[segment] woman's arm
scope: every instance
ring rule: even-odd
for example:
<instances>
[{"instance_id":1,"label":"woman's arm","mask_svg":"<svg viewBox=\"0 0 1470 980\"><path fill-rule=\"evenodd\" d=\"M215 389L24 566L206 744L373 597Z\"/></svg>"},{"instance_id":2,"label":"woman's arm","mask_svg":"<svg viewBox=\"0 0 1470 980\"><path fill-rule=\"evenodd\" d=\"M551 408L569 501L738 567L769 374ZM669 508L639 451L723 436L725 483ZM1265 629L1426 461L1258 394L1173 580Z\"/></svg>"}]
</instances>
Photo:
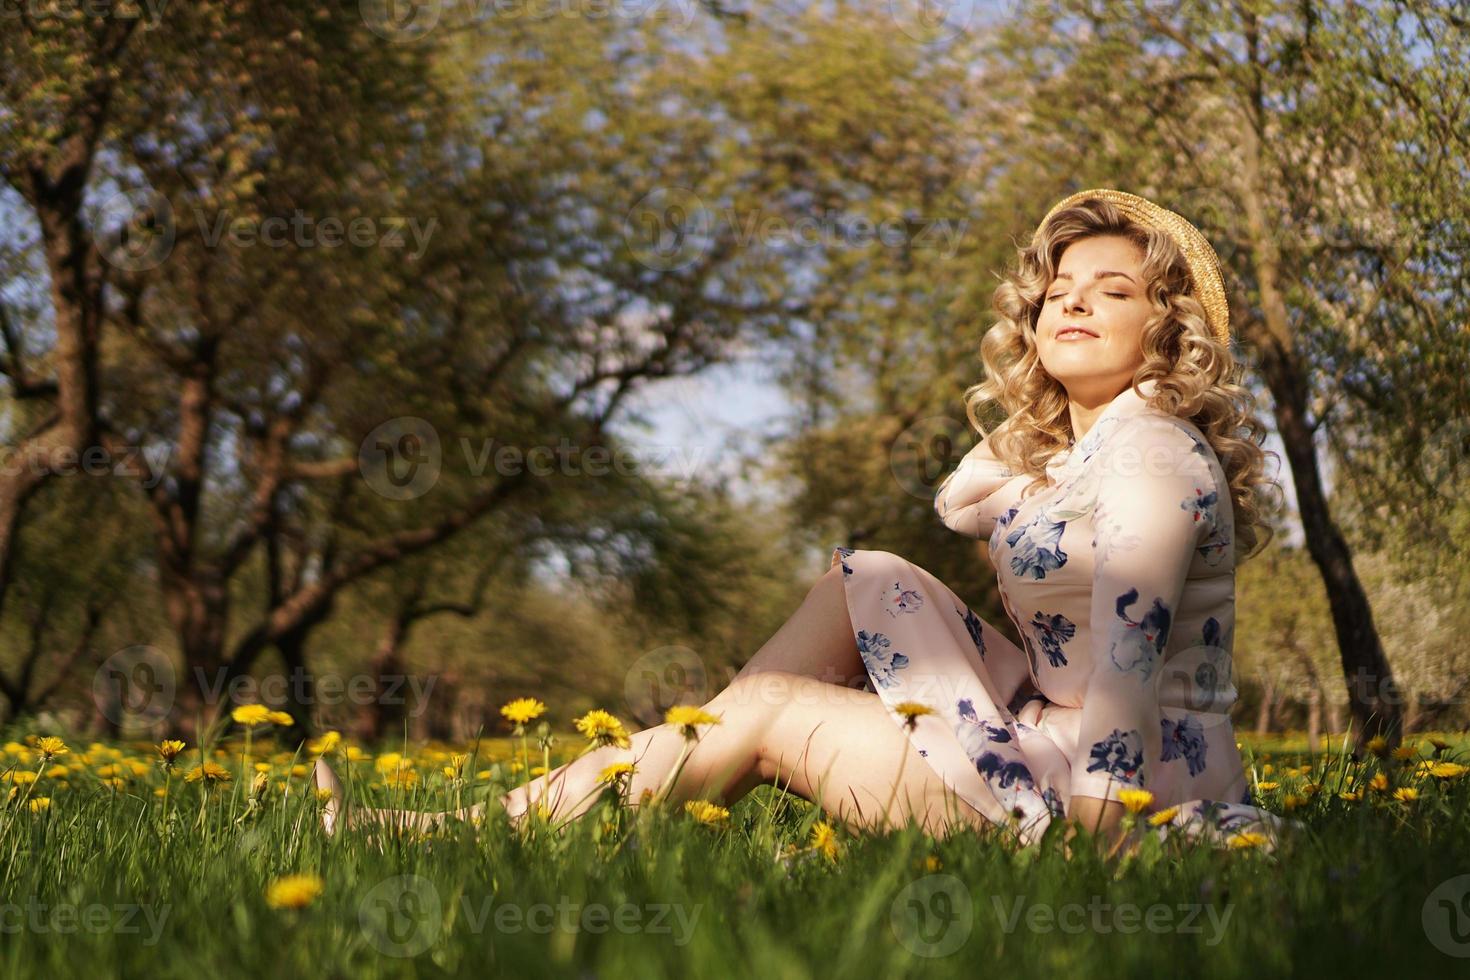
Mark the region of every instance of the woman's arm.
<instances>
[{"instance_id":1,"label":"woman's arm","mask_svg":"<svg viewBox=\"0 0 1470 980\"><path fill-rule=\"evenodd\" d=\"M1095 511L1094 564L1090 613L1091 663L1080 716L1078 741L1072 762L1070 792L1077 797L1116 801L1122 789L1153 789L1162 755L1163 737L1158 685L1165 650L1183 595L1187 575L1202 536L1209 533L1215 486L1211 469L1190 435L1169 420L1142 417L1131 420L1105 443L1093 465L1100 467Z\"/></svg>"},{"instance_id":2,"label":"woman's arm","mask_svg":"<svg viewBox=\"0 0 1470 980\"><path fill-rule=\"evenodd\" d=\"M992 453L987 435L964 456L956 469L936 489L935 508L945 526L959 533L976 538L987 538L993 530L996 518L1014 503L1014 494L996 492L1015 479L1016 475Z\"/></svg>"}]
</instances>

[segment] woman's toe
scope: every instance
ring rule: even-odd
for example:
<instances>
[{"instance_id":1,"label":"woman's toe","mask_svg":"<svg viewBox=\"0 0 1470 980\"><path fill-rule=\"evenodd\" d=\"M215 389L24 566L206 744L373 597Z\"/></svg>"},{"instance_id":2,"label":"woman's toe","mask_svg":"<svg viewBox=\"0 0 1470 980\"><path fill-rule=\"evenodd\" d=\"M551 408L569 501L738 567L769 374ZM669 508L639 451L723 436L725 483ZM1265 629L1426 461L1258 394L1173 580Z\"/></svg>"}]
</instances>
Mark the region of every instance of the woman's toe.
<instances>
[{"instance_id":1,"label":"woman's toe","mask_svg":"<svg viewBox=\"0 0 1470 980\"><path fill-rule=\"evenodd\" d=\"M324 759L318 758L314 768L314 781L318 789L325 789L331 793L323 809L323 823L327 834L332 836L335 832L338 817L341 812L345 799L341 782Z\"/></svg>"}]
</instances>

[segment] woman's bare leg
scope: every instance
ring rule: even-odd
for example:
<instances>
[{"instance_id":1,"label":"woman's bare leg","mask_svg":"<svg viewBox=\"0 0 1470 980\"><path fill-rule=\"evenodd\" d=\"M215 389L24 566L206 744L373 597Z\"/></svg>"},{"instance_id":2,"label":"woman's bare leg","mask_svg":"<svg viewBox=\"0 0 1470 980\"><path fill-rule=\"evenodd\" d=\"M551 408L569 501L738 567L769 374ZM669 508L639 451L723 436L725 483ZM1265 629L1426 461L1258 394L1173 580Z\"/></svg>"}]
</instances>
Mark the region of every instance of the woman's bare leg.
<instances>
[{"instance_id":1,"label":"woman's bare leg","mask_svg":"<svg viewBox=\"0 0 1470 980\"><path fill-rule=\"evenodd\" d=\"M761 671L738 679L704 707L724 721L706 729L686 760L667 797L675 804L697 797L731 804L762 783L774 783L818 804L853 829L900 825L912 818L928 831L942 833L957 827L985 825L985 818L953 794L912 746L876 695L782 671ZM503 795L499 801L514 822L539 803L558 821L580 816L596 801L601 770L616 761L635 764L627 799L635 807L645 789L657 793L676 764L685 743L681 730L662 724L632 734L630 748L601 747ZM458 811L430 813L396 810L358 810L352 826L368 821L427 829L438 825L449 815L477 821L484 813L482 804Z\"/></svg>"},{"instance_id":2,"label":"woman's bare leg","mask_svg":"<svg viewBox=\"0 0 1470 980\"><path fill-rule=\"evenodd\" d=\"M855 636L847 606L843 572L839 563L830 569L812 587L797 610L750 659L735 676L741 678L757 672L780 671L806 676L841 686L855 686L867 677L855 640Z\"/></svg>"},{"instance_id":3,"label":"woman's bare leg","mask_svg":"<svg viewBox=\"0 0 1470 980\"><path fill-rule=\"evenodd\" d=\"M760 762L761 734L770 723L769 711L792 692L782 686L798 678L807 678L833 688L850 689L867 676L855 642L840 564L835 564L814 584L797 610L737 673L731 684L704 707L718 716L738 708L723 724L707 728L685 762L669 797L676 802L694 798L738 799L755 786L778 777L781 763ZM636 766L627 796L635 806L645 791L658 792L677 762L685 741L681 731L665 724L632 733L629 749L600 748L506 793L500 801L514 820L521 818L533 803L544 805L555 820L580 815L596 801L600 772L615 762L631 762ZM365 821L426 829L440 825L448 815L477 822L484 814L483 804L459 810L434 813L377 808L359 811L350 818L354 827ZM867 694L856 702L885 715L883 726L897 735L908 752L916 756L906 738L896 730L876 696ZM795 791L811 800L819 788L805 783ZM779 675L772 685L755 683L757 675ZM828 692L824 700L834 705L844 703L836 692ZM933 776L920 757L917 774ZM822 688L803 687L808 695Z\"/></svg>"}]
</instances>

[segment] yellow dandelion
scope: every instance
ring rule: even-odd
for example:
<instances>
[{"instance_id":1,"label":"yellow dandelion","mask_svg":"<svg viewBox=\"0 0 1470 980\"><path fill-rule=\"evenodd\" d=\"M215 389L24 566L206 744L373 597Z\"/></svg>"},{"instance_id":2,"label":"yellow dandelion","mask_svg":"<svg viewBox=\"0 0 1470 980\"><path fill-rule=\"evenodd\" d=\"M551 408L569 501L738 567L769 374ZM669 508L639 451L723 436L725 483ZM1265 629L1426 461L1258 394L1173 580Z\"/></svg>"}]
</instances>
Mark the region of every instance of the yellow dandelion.
<instances>
[{"instance_id":1,"label":"yellow dandelion","mask_svg":"<svg viewBox=\"0 0 1470 980\"><path fill-rule=\"evenodd\" d=\"M926 855L922 865L922 869L927 872L936 872L942 868L942 861L935 855Z\"/></svg>"},{"instance_id":2,"label":"yellow dandelion","mask_svg":"<svg viewBox=\"0 0 1470 980\"><path fill-rule=\"evenodd\" d=\"M1310 781L1303 784L1301 788L1302 796L1310 797L1316 794L1320 789L1320 783Z\"/></svg>"},{"instance_id":3,"label":"yellow dandelion","mask_svg":"<svg viewBox=\"0 0 1470 980\"><path fill-rule=\"evenodd\" d=\"M263 724L270 720L271 710L264 705L258 704L240 705L231 711L231 717L236 723L251 727Z\"/></svg>"},{"instance_id":4,"label":"yellow dandelion","mask_svg":"<svg viewBox=\"0 0 1470 980\"><path fill-rule=\"evenodd\" d=\"M1453 779L1464 775L1470 768L1454 762L1438 762L1431 765L1427 771L1429 775L1441 779Z\"/></svg>"},{"instance_id":5,"label":"yellow dandelion","mask_svg":"<svg viewBox=\"0 0 1470 980\"><path fill-rule=\"evenodd\" d=\"M1279 783L1275 781L1259 781L1256 785L1256 789L1264 791L1270 791L1279 788Z\"/></svg>"},{"instance_id":6,"label":"yellow dandelion","mask_svg":"<svg viewBox=\"0 0 1470 980\"><path fill-rule=\"evenodd\" d=\"M324 803L333 799L333 793L331 789L326 787L319 787L314 790L315 798L320 802Z\"/></svg>"},{"instance_id":7,"label":"yellow dandelion","mask_svg":"<svg viewBox=\"0 0 1470 980\"><path fill-rule=\"evenodd\" d=\"M1400 787L1395 789L1392 795L1394 800L1403 801L1413 801L1418 799L1419 795L1419 789L1412 787Z\"/></svg>"},{"instance_id":8,"label":"yellow dandelion","mask_svg":"<svg viewBox=\"0 0 1470 980\"><path fill-rule=\"evenodd\" d=\"M297 909L304 908L321 895L324 889L324 882L318 875L308 873L288 875L275 880L267 887L266 896L267 904L273 908L288 908Z\"/></svg>"},{"instance_id":9,"label":"yellow dandelion","mask_svg":"<svg viewBox=\"0 0 1470 980\"><path fill-rule=\"evenodd\" d=\"M529 774L534 778L545 774L550 770L544 765L536 765L531 767ZM446 773L453 773L454 770L446 768Z\"/></svg>"},{"instance_id":10,"label":"yellow dandelion","mask_svg":"<svg viewBox=\"0 0 1470 980\"><path fill-rule=\"evenodd\" d=\"M830 824L824 821L819 821L812 826L810 847L822 854L830 860L835 861L838 854L838 843L835 830Z\"/></svg>"},{"instance_id":11,"label":"yellow dandelion","mask_svg":"<svg viewBox=\"0 0 1470 980\"><path fill-rule=\"evenodd\" d=\"M288 712L277 710L271 710L268 715L268 721L278 726L285 727L291 727L294 723L294 719Z\"/></svg>"},{"instance_id":12,"label":"yellow dandelion","mask_svg":"<svg viewBox=\"0 0 1470 980\"><path fill-rule=\"evenodd\" d=\"M630 747L629 737L621 721L607 711L600 709L593 709L574 721L577 730L590 741L599 746L613 745L623 748Z\"/></svg>"},{"instance_id":13,"label":"yellow dandelion","mask_svg":"<svg viewBox=\"0 0 1470 980\"><path fill-rule=\"evenodd\" d=\"M729 819L730 811L724 807L705 800L690 800L685 803L685 810L699 822L710 825L722 824Z\"/></svg>"},{"instance_id":14,"label":"yellow dandelion","mask_svg":"<svg viewBox=\"0 0 1470 980\"><path fill-rule=\"evenodd\" d=\"M1387 751L1387 739L1381 735L1376 735L1366 741L1365 746L1369 752L1380 757L1384 756Z\"/></svg>"},{"instance_id":15,"label":"yellow dandelion","mask_svg":"<svg viewBox=\"0 0 1470 980\"><path fill-rule=\"evenodd\" d=\"M39 813L50 809L51 801L49 797L38 797L29 801L29 808L32 813Z\"/></svg>"},{"instance_id":16,"label":"yellow dandelion","mask_svg":"<svg viewBox=\"0 0 1470 980\"><path fill-rule=\"evenodd\" d=\"M70 771L68 767L60 765L55 765L46 770L45 774L47 778L59 779L65 777Z\"/></svg>"},{"instance_id":17,"label":"yellow dandelion","mask_svg":"<svg viewBox=\"0 0 1470 980\"><path fill-rule=\"evenodd\" d=\"M721 719L707 712L702 708L690 705L679 705L668 709L665 715L665 723L681 728L685 739L693 739L698 737L696 726L717 724L721 723Z\"/></svg>"},{"instance_id":18,"label":"yellow dandelion","mask_svg":"<svg viewBox=\"0 0 1470 980\"><path fill-rule=\"evenodd\" d=\"M35 746L45 760L54 757L67 754L69 750L62 739L49 736L40 738Z\"/></svg>"},{"instance_id":19,"label":"yellow dandelion","mask_svg":"<svg viewBox=\"0 0 1470 980\"><path fill-rule=\"evenodd\" d=\"M619 780L631 775L635 770L635 766L630 763L619 762L608 765L601 772L598 778L599 783L614 784ZM544 767L535 767L540 769L544 771Z\"/></svg>"},{"instance_id":20,"label":"yellow dandelion","mask_svg":"<svg viewBox=\"0 0 1470 980\"><path fill-rule=\"evenodd\" d=\"M1437 735L1429 735L1425 737L1435 750L1436 754L1448 748L1450 744L1447 740Z\"/></svg>"},{"instance_id":21,"label":"yellow dandelion","mask_svg":"<svg viewBox=\"0 0 1470 980\"><path fill-rule=\"evenodd\" d=\"M1147 819L1150 826L1156 827L1169 822L1173 820L1179 811L1179 807L1175 805L1151 814Z\"/></svg>"},{"instance_id":22,"label":"yellow dandelion","mask_svg":"<svg viewBox=\"0 0 1470 980\"><path fill-rule=\"evenodd\" d=\"M1282 805L1285 810L1290 811L1298 808L1306 804L1307 798L1304 796L1296 794L1285 794L1282 798Z\"/></svg>"},{"instance_id":23,"label":"yellow dandelion","mask_svg":"<svg viewBox=\"0 0 1470 980\"><path fill-rule=\"evenodd\" d=\"M325 755L335 750L341 742L341 736L339 732L333 730L325 733L318 739L308 743L308 751L315 755Z\"/></svg>"},{"instance_id":24,"label":"yellow dandelion","mask_svg":"<svg viewBox=\"0 0 1470 980\"><path fill-rule=\"evenodd\" d=\"M267 762L258 762L253 765L254 771L258 773L269 773L273 766Z\"/></svg>"},{"instance_id":25,"label":"yellow dandelion","mask_svg":"<svg viewBox=\"0 0 1470 980\"><path fill-rule=\"evenodd\" d=\"M1411 760L1417 756L1419 752L1419 747L1415 744L1404 744L1394 749L1392 754L1395 759L1403 761Z\"/></svg>"},{"instance_id":26,"label":"yellow dandelion","mask_svg":"<svg viewBox=\"0 0 1470 980\"><path fill-rule=\"evenodd\" d=\"M920 702L904 701L894 706L894 711L903 716L905 726L911 731L916 727L917 719L923 716L934 714L934 710L929 706Z\"/></svg>"},{"instance_id":27,"label":"yellow dandelion","mask_svg":"<svg viewBox=\"0 0 1470 980\"><path fill-rule=\"evenodd\" d=\"M35 772L27 770L14 770L5 774L5 778L9 781L19 786L27 785L35 781L37 777Z\"/></svg>"},{"instance_id":28,"label":"yellow dandelion","mask_svg":"<svg viewBox=\"0 0 1470 980\"><path fill-rule=\"evenodd\" d=\"M1262 775L1268 775L1272 774L1274 770L1274 766L1268 763L1262 766Z\"/></svg>"},{"instance_id":29,"label":"yellow dandelion","mask_svg":"<svg viewBox=\"0 0 1470 980\"><path fill-rule=\"evenodd\" d=\"M1360 791L1342 791L1338 793L1339 798L1351 802L1359 801L1362 795Z\"/></svg>"},{"instance_id":30,"label":"yellow dandelion","mask_svg":"<svg viewBox=\"0 0 1470 980\"><path fill-rule=\"evenodd\" d=\"M1122 789L1118 795L1119 800L1125 807L1128 813L1136 815L1153 802L1154 796L1151 791L1143 789L1130 789Z\"/></svg>"},{"instance_id":31,"label":"yellow dandelion","mask_svg":"<svg viewBox=\"0 0 1470 980\"><path fill-rule=\"evenodd\" d=\"M1374 774L1368 784L1370 789L1379 792L1386 792L1389 787L1389 780L1385 773L1379 772Z\"/></svg>"},{"instance_id":32,"label":"yellow dandelion","mask_svg":"<svg viewBox=\"0 0 1470 980\"><path fill-rule=\"evenodd\" d=\"M1263 833L1251 831L1245 831L1236 834L1229 839L1229 847L1235 849L1245 849L1258 847L1268 842L1269 838Z\"/></svg>"},{"instance_id":33,"label":"yellow dandelion","mask_svg":"<svg viewBox=\"0 0 1470 980\"><path fill-rule=\"evenodd\" d=\"M523 725L541 716L546 710L546 706L539 700L529 697L521 697L513 700L501 707L500 711L503 716L514 724Z\"/></svg>"},{"instance_id":34,"label":"yellow dandelion","mask_svg":"<svg viewBox=\"0 0 1470 980\"><path fill-rule=\"evenodd\" d=\"M419 779L419 773L412 768L403 768L397 771L389 773L384 776L384 784L392 787L407 788L416 785Z\"/></svg>"},{"instance_id":35,"label":"yellow dandelion","mask_svg":"<svg viewBox=\"0 0 1470 980\"><path fill-rule=\"evenodd\" d=\"M203 781L208 784L227 782L233 778L231 773L223 767L213 762L205 762L201 766L197 766L187 772L184 779L188 782L196 782Z\"/></svg>"}]
</instances>

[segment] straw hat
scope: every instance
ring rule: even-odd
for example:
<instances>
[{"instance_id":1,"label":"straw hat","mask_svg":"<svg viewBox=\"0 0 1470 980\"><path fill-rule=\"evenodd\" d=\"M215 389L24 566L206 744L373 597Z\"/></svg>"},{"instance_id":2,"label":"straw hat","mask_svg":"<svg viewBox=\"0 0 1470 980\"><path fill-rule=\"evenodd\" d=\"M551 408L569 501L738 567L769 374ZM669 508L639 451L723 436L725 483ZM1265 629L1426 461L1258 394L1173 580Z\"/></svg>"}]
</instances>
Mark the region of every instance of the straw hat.
<instances>
[{"instance_id":1,"label":"straw hat","mask_svg":"<svg viewBox=\"0 0 1470 980\"><path fill-rule=\"evenodd\" d=\"M1074 193L1057 202L1047 213L1033 235L1032 245L1039 240L1041 231L1056 212L1086 198L1100 198L1111 203L1131 219L1164 232L1173 239L1185 256L1191 275L1194 295L1204 307L1207 323L1216 337L1228 347L1230 342L1229 311L1218 258L1212 246L1199 230L1185 218L1146 199L1123 191L1107 188L1095 188Z\"/></svg>"}]
</instances>

